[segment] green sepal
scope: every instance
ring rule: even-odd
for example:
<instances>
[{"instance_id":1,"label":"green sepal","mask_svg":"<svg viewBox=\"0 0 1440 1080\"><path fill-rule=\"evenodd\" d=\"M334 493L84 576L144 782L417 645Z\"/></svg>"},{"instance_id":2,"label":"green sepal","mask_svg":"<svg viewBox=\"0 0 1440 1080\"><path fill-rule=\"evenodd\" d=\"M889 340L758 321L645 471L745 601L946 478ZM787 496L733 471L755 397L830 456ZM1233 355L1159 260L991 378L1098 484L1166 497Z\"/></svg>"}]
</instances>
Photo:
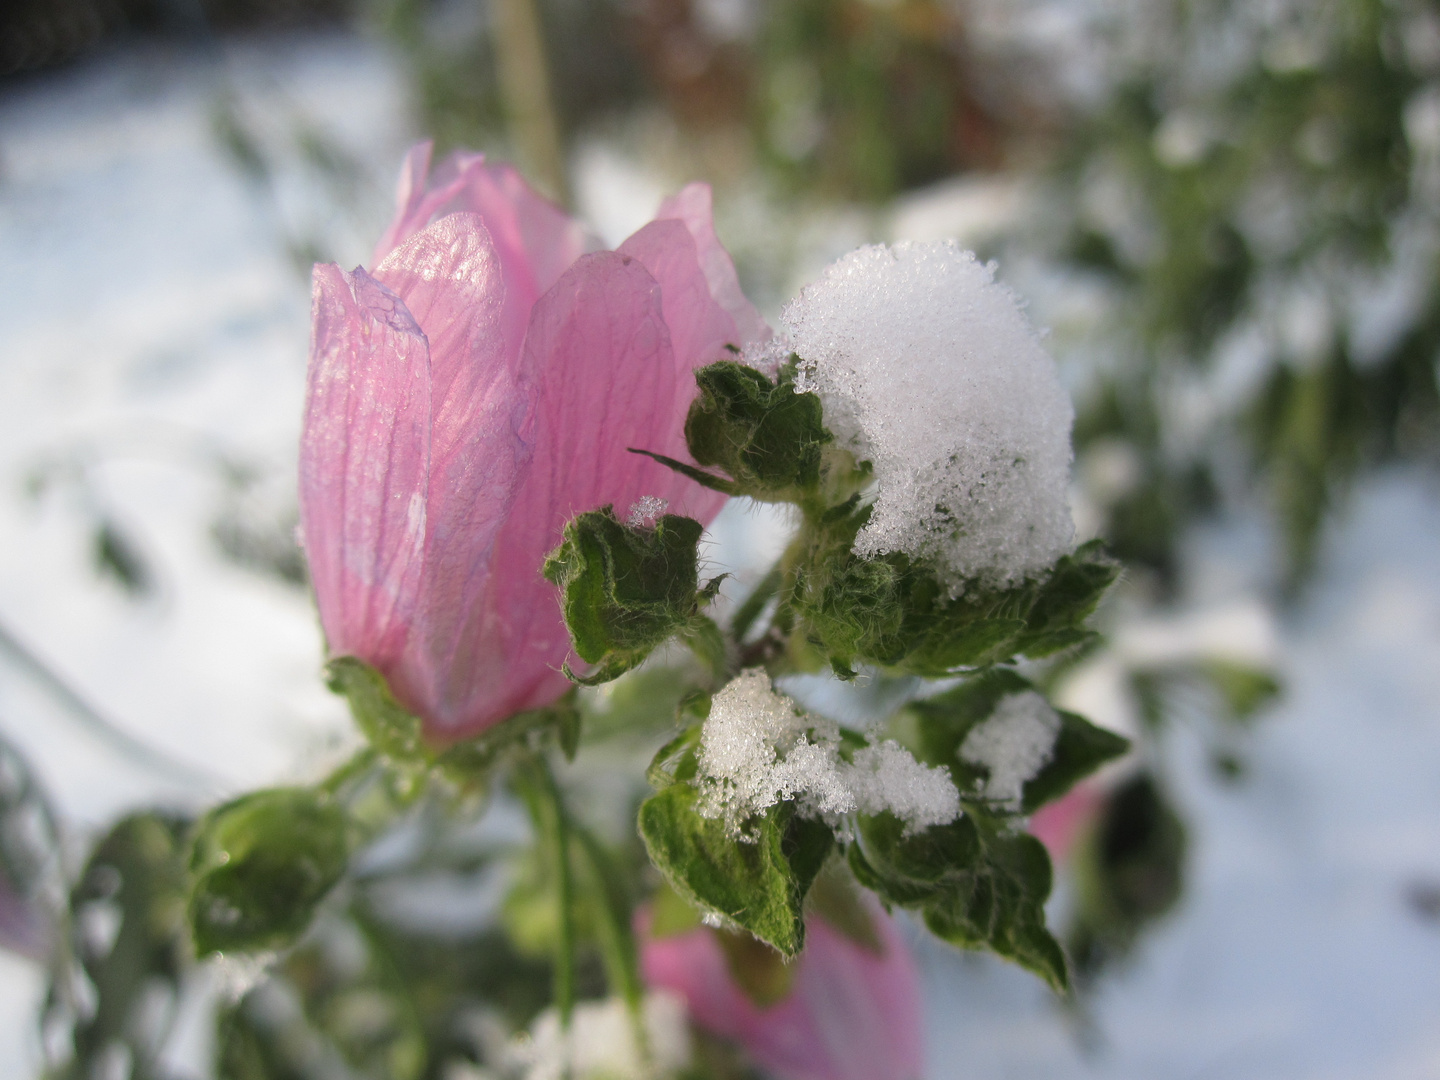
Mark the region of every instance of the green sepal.
<instances>
[{"instance_id":1,"label":"green sepal","mask_svg":"<svg viewBox=\"0 0 1440 1080\"><path fill-rule=\"evenodd\" d=\"M793 803L780 803L748 821L745 840L733 835L723 820L703 817L696 806L701 793L691 784L677 781L646 800L639 810L639 830L651 860L679 895L694 905L745 930L787 957L794 957L804 945L803 902L835 841L826 824L797 816Z\"/></svg>"},{"instance_id":2,"label":"green sepal","mask_svg":"<svg viewBox=\"0 0 1440 1080\"><path fill-rule=\"evenodd\" d=\"M683 935L698 929L703 925L701 913L677 893L663 878L651 898L648 936L654 940Z\"/></svg>"},{"instance_id":3,"label":"green sepal","mask_svg":"<svg viewBox=\"0 0 1440 1080\"><path fill-rule=\"evenodd\" d=\"M958 753L970 730L990 717L1003 697L1036 690L1036 686L1010 668L993 668L940 695L905 705L905 719L911 722L913 749L926 764L947 766L963 797L987 777L983 768L966 763ZM1064 794L1080 779L1131 749L1128 740L1066 710L1055 710L1062 721L1048 762L1024 785L1020 810L1026 815Z\"/></svg>"},{"instance_id":4,"label":"green sepal","mask_svg":"<svg viewBox=\"0 0 1440 1080\"><path fill-rule=\"evenodd\" d=\"M1010 832L972 813L949 824L906 836L904 824L892 815L860 816L857 841L848 851L849 862L857 878L888 902L918 910L932 933L962 948L989 950L1043 977L1058 993L1068 990L1069 976L1065 954L1045 925L1044 905L1053 883L1049 858L1043 844L1028 834Z\"/></svg>"},{"instance_id":5,"label":"green sepal","mask_svg":"<svg viewBox=\"0 0 1440 1080\"><path fill-rule=\"evenodd\" d=\"M331 658L326 667L327 684L332 691L346 698L358 727L373 747L390 757L402 761L428 761L430 753L424 740L422 721L397 703L382 673L354 655Z\"/></svg>"},{"instance_id":6,"label":"green sepal","mask_svg":"<svg viewBox=\"0 0 1440 1080\"><path fill-rule=\"evenodd\" d=\"M833 439L824 426L821 403L816 394L796 392L793 365L783 367L774 381L753 367L732 361L719 361L696 371L699 393L690 408L685 425L686 440L692 456L700 465L720 468L733 479L736 492L763 501L800 501L820 484L823 448Z\"/></svg>"},{"instance_id":7,"label":"green sepal","mask_svg":"<svg viewBox=\"0 0 1440 1080\"><path fill-rule=\"evenodd\" d=\"M210 811L198 824L190 861L192 885L187 909L197 955L230 950L253 951L282 948L292 944L308 928L316 907L344 875L352 845L352 826L343 810L324 792L308 788L278 788L251 793Z\"/></svg>"},{"instance_id":8,"label":"green sepal","mask_svg":"<svg viewBox=\"0 0 1440 1080\"><path fill-rule=\"evenodd\" d=\"M455 743L436 754L435 765L450 781L464 788L476 788L488 783L495 769L503 762L514 759L517 753L527 752L536 736L553 735L562 752L570 759L578 748L583 719L574 688L549 706L516 714L476 736Z\"/></svg>"},{"instance_id":9,"label":"green sepal","mask_svg":"<svg viewBox=\"0 0 1440 1080\"><path fill-rule=\"evenodd\" d=\"M628 452L647 457L668 468L698 483L702 486L730 496L742 494L738 486L733 482L668 456L638 448L628 448Z\"/></svg>"},{"instance_id":10,"label":"green sepal","mask_svg":"<svg viewBox=\"0 0 1440 1080\"><path fill-rule=\"evenodd\" d=\"M572 680L585 686L613 679L636 666L671 636L693 630L699 607L706 597L699 587L697 548L703 529L697 520L665 514L650 528L623 523L609 506L577 515L565 526L563 543L548 556L543 569L546 578L560 587L562 609L576 654L598 669L583 679L564 669Z\"/></svg>"}]
</instances>

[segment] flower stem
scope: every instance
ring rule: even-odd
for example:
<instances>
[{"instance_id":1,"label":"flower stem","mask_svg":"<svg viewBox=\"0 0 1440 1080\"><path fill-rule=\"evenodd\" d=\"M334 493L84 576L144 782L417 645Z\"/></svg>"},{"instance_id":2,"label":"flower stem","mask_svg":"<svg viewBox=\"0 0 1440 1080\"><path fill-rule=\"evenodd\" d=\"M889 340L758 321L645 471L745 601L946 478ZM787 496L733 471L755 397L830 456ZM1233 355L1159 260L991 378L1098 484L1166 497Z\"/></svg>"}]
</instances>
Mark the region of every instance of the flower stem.
<instances>
[{"instance_id":1,"label":"flower stem","mask_svg":"<svg viewBox=\"0 0 1440 1080\"><path fill-rule=\"evenodd\" d=\"M563 1031L569 1030L575 1000L576 952L574 917L574 884L570 860L570 828L559 791L548 763L538 752L527 759L517 770L515 776L520 795L525 801L540 840L552 883L555 889L558 912L554 998Z\"/></svg>"}]
</instances>

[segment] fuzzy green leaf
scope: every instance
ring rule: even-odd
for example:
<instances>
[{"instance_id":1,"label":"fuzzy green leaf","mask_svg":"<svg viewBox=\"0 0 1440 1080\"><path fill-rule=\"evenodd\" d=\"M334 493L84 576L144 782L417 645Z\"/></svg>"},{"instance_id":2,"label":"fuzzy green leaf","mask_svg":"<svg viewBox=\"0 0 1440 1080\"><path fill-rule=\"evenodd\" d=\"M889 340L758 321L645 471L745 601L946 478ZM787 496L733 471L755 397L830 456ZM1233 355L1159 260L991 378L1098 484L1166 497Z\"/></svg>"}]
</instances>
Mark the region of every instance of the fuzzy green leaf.
<instances>
[{"instance_id":1,"label":"fuzzy green leaf","mask_svg":"<svg viewBox=\"0 0 1440 1080\"><path fill-rule=\"evenodd\" d=\"M853 537L866 520L868 511L860 507L846 518L816 525L792 600L807 638L824 652L842 676L860 662L928 677L941 677L960 669L981 667L1023 656L1042 657L1092 637L1083 624L1119 571L1098 545L1088 544L1059 560L1049 574L1007 589L987 588L973 581L955 598L928 566L896 552L865 560L849 553Z\"/></svg>"},{"instance_id":2,"label":"fuzzy green leaf","mask_svg":"<svg viewBox=\"0 0 1440 1080\"><path fill-rule=\"evenodd\" d=\"M833 844L833 836L825 824L796 817L792 803L782 803L753 818L746 842L730 834L724 821L702 817L696 805L700 793L690 784L677 781L643 802L639 816L640 833L651 859L679 895L703 910L715 912L789 957L796 955L804 944L803 901Z\"/></svg>"},{"instance_id":3,"label":"fuzzy green leaf","mask_svg":"<svg viewBox=\"0 0 1440 1080\"><path fill-rule=\"evenodd\" d=\"M860 819L858 843L851 846L848 857L858 879L888 901L919 910L930 930L946 940L967 949L986 948L1042 976L1059 992L1068 988L1068 973L1064 954L1045 926L1044 905L1051 889L1051 867L1044 845L1029 835L1005 832L969 813L953 823L906 836L903 823L887 813Z\"/></svg>"},{"instance_id":4,"label":"fuzzy green leaf","mask_svg":"<svg viewBox=\"0 0 1440 1080\"><path fill-rule=\"evenodd\" d=\"M252 793L212 810L199 824L191 858L192 888L188 908L197 954L229 950L253 951L290 945L309 925L316 906L344 874L350 851L351 827L343 811L324 793L307 788L281 788Z\"/></svg>"},{"instance_id":5,"label":"fuzzy green leaf","mask_svg":"<svg viewBox=\"0 0 1440 1080\"><path fill-rule=\"evenodd\" d=\"M698 521L674 515L663 515L653 528L625 524L609 506L575 516L565 527L563 543L545 560L544 575L561 588L563 612L576 654L599 669L586 679L575 679L587 685L612 679L638 665L653 649L677 633L691 629L700 603L697 546L703 530Z\"/></svg>"}]
</instances>

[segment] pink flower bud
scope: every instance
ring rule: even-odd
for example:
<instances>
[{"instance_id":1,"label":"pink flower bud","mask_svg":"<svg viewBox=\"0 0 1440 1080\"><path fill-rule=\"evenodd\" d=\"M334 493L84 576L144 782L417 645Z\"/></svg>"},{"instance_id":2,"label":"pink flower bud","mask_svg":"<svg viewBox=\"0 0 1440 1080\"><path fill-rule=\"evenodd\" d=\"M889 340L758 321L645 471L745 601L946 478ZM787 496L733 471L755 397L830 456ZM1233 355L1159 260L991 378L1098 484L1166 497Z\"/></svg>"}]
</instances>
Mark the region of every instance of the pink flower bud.
<instances>
[{"instance_id":1,"label":"pink flower bud","mask_svg":"<svg viewBox=\"0 0 1440 1080\"><path fill-rule=\"evenodd\" d=\"M871 912L883 949L880 954L848 937L813 915L807 919L806 947L797 959L790 993L772 1006L757 1005L733 982L724 952L711 931L704 928L669 937L644 939L641 958L642 972L649 986L669 989L685 997L693 1022L706 1031L739 1042L754 1062L781 1080L917 1080L923 1069L923 1008L916 967L891 919L870 901Z\"/></svg>"},{"instance_id":2,"label":"pink flower bud","mask_svg":"<svg viewBox=\"0 0 1440 1080\"><path fill-rule=\"evenodd\" d=\"M400 702L421 717L432 739L470 736L517 712L553 702L569 685L559 670L570 645L553 588L540 576L542 562L572 515L612 503L622 512L646 495L667 501L671 511L710 522L724 498L626 449L634 446L685 459L684 418L696 390L691 372L770 332L740 291L732 263L712 230L708 187L689 185L617 251L583 254L588 242L581 227L530 189L512 168L457 153L427 182L430 146L412 149L399 185L397 215L376 252L373 271L317 264L314 275L312 347L300 461L301 526L321 619L332 655L355 655L383 672Z\"/></svg>"}]
</instances>

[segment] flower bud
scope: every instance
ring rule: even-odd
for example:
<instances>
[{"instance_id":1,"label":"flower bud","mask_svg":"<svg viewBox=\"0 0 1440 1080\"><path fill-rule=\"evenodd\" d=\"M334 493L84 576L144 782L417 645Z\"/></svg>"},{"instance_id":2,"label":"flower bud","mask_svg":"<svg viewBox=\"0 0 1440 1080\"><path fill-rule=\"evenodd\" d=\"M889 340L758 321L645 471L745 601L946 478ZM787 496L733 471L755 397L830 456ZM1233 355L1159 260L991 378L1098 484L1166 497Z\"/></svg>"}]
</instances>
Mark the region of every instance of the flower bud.
<instances>
[{"instance_id":1,"label":"flower bud","mask_svg":"<svg viewBox=\"0 0 1440 1080\"><path fill-rule=\"evenodd\" d=\"M428 181L429 146L412 150L399 188L397 216L380 244L372 271L317 265L314 278L313 338L300 468L302 534L330 654L357 657L383 673L399 703L422 718L427 736L442 742L475 734L517 712L548 705L568 688L561 670L570 643L553 587L542 578L542 564L572 516L609 504L626 508L646 497L663 500L677 513L708 524L725 499L628 448L683 455L685 414L696 391L692 371L770 333L738 287L733 266L712 230L709 188L693 184L662 206L657 217L613 252L582 254L588 242L579 226L528 188L514 170L469 153L454 156Z\"/></svg>"}]
</instances>

